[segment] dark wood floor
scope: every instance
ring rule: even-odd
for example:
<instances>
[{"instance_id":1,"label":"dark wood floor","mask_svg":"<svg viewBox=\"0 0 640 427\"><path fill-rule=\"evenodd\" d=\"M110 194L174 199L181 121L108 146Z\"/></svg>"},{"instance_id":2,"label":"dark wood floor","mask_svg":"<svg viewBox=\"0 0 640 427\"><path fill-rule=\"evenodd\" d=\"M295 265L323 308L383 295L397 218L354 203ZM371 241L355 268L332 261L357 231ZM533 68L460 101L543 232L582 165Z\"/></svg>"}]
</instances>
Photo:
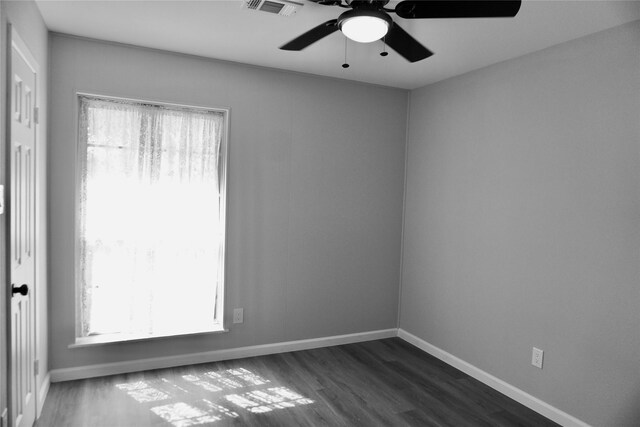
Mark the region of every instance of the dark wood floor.
<instances>
[{"instance_id":1,"label":"dark wood floor","mask_svg":"<svg viewBox=\"0 0 640 427\"><path fill-rule=\"evenodd\" d=\"M556 424L446 364L397 338L369 342L169 369L52 384L38 426L108 426L152 426L185 427L198 425L231 426L502 426L544 426Z\"/></svg>"}]
</instances>

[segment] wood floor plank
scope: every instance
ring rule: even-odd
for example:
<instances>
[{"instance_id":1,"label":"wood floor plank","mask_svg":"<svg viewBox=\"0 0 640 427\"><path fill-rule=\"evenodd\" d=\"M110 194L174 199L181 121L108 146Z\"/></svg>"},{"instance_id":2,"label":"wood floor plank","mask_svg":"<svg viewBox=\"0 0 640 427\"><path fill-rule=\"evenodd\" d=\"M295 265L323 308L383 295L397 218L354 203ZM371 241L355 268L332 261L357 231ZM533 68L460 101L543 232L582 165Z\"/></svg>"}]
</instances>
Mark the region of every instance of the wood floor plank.
<instances>
[{"instance_id":1,"label":"wood floor plank","mask_svg":"<svg viewBox=\"0 0 640 427\"><path fill-rule=\"evenodd\" d=\"M556 425L547 419L461 372L398 338L182 367L52 384L37 427L120 427L260 426L361 426L365 427L386 426L522 426L527 427Z\"/></svg>"},{"instance_id":2,"label":"wood floor plank","mask_svg":"<svg viewBox=\"0 0 640 427\"><path fill-rule=\"evenodd\" d=\"M410 410L412 411L407 411L400 414L403 420L410 426L421 427L426 426L443 427L447 425L435 418L431 417L423 412L418 410Z\"/></svg>"}]
</instances>

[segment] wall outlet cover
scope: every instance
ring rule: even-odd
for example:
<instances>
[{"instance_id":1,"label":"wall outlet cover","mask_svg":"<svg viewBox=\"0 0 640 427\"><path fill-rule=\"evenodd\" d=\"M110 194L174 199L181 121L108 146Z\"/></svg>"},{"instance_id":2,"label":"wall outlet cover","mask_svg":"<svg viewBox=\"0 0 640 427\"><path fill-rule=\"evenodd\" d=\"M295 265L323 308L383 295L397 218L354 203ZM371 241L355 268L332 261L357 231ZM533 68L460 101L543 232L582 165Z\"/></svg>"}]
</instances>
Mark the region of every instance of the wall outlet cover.
<instances>
[{"instance_id":1,"label":"wall outlet cover","mask_svg":"<svg viewBox=\"0 0 640 427\"><path fill-rule=\"evenodd\" d=\"M235 308L233 312L233 323L243 323L243 308Z\"/></svg>"},{"instance_id":2,"label":"wall outlet cover","mask_svg":"<svg viewBox=\"0 0 640 427\"><path fill-rule=\"evenodd\" d=\"M532 352L532 362L531 360L532 365L541 369L542 369L543 365L543 350L533 347Z\"/></svg>"}]
</instances>

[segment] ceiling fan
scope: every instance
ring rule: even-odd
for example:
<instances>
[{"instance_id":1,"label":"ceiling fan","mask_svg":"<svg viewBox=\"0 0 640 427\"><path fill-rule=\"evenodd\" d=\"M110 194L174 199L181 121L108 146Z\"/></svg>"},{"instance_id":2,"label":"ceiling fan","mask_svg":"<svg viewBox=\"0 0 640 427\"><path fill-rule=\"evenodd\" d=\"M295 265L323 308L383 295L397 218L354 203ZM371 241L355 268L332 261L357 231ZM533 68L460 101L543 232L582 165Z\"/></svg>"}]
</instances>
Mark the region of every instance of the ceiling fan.
<instances>
[{"instance_id":1,"label":"ceiling fan","mask_svg":"<svg viewBox=\"0 0 640 427\"><path fill-rule=\"evenodd\" d=\"M330 20L317 26L280 47L281 50L299 51L339 30L348 38L358 42L365 43L381 40L410 62L417 62L434 54L410 35L391 19L390 12L402 18L409 19L456 18L515 17L520 8L522 0L403 0L392 9L385 7L390 0L310 0L316 3L328 6L336 6L350 10L343 13L336 19Z\"/></svg>"}]
</instances>

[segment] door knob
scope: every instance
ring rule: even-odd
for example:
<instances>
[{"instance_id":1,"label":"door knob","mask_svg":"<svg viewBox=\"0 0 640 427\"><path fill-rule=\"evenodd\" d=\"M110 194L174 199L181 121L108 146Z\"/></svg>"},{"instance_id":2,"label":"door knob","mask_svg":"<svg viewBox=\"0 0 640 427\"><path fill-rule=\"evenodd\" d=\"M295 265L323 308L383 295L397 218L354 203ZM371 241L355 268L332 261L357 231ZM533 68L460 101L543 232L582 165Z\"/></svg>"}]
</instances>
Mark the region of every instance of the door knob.
<instances>
[{"instance_id":1,"label":"door knob","mask_svg":"<svg viewBox=\"0 0 640 427\"><path fill-rule=\"evenodd\" d=\"M26 296L28 293L28 285L26 284L21 285L20 287L16 287L16 286L12 284L12 295L18 293L24 296Z\"/></svg>"}]
</instances>

